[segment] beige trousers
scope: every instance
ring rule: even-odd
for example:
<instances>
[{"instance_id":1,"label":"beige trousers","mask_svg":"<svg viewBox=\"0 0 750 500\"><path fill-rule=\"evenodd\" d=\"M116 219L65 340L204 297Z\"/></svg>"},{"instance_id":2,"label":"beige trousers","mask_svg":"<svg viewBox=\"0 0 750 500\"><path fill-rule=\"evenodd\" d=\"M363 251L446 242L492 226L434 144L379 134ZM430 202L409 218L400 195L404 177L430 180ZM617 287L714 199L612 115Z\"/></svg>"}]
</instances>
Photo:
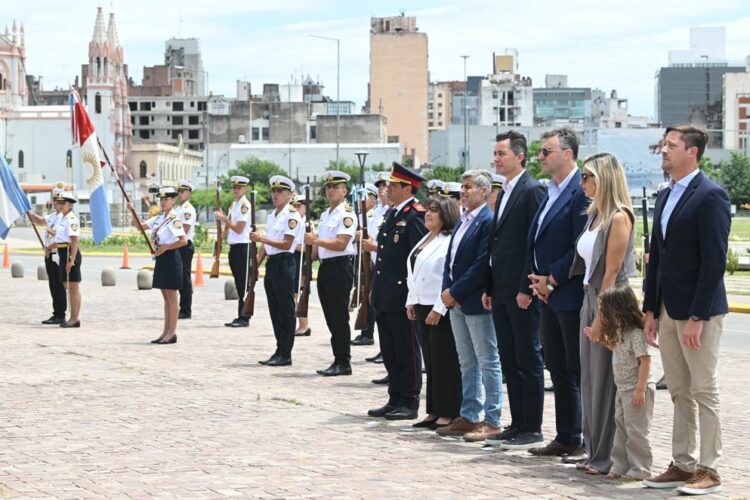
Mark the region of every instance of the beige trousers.
<instances>
[{"instance_id":1,"label":"beige trousers","mask_svg":"<svg viewBox=\"0 0 750 500\"><path fill-rule=\"evenodd\" d=\"M634 406L632 402L633 390L627 391L617 391L615 402L615 420L616 428L611 456L612 460L611 472L620 475L625 475L639 479L645 479L651 476L651 468L653 460L651 447L649 441L654 405L655 389L653 384L648 384L646 390L646 396L644 404L640 407Z\"/></svg>"},{"instance_id":2,"label":"beige trousers","mask_svg":"<svg viewBox=\"0 0 750 500\"><path fill-rule=\"evenodd\" d=\"M722 453L718 377L718 364L720 340L722 332L723 316L715 316L704 322L700 341L702 346L699 350L690 349L683 344L682 335L688 320L672 320L663 307L659 319L659 339L660 351L667 384L674 406L672 452L675 465L684 471L691 472L698 466L705 467L715 470ZM698 425L700 428L700 453L698 457L697 448Z\"/></svg>"}]
</instances>

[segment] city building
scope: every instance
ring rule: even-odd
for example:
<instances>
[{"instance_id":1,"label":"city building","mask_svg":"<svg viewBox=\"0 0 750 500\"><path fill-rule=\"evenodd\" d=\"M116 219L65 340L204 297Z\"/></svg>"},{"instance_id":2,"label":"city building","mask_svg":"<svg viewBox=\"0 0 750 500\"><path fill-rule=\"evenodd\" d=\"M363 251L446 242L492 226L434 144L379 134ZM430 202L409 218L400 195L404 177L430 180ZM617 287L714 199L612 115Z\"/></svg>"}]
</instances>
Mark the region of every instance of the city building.
<instances>
[{"instance_id":1,"label":"city building","mask_svg":"<svg viewBox=\"0 0 750 500\"><path fill-rule=\"evenodd\" d=\"M427 121L428 131L437 130L443 130L451 123L452 113L451 107L452 105L452 97L454 90L459 87L463 88L464 82L436 82L429 84L427 98Z\"/></svg>"},{"instance_id":2,"label":"city building","mask_svg":"<svg viewBox=\"0 0 750 500\"><path fill-rule=\"evenodd\" d=\"M743 73L747 70L743 64L731 63L726 59L725 50L726 31L724 27L692 27L690 31L690 48L685 50L674 50L669 52L668 66L660 68L656 73L656 110L658 120L665 126L679 123L688 122L704 127L709 131L709 147L720 147L723 143L721 130L724 126L723 111L723 99L724 75L731 73Z\"/></svg>"},{"instance_id":3,"label":"city building","mask_svg":"<svg viewBox=\"0 0 750 500\"><path fill-rule=\"evenodd\" d=\"M725 73L723 81L723 99L722 103L723 133L723 148L728 149L738 149L747 150L750 145L747 140L750 123L750 55L746 59L747 72L741 73Z\"/></svg>"},{"instance_id":4,"label":"city building","mask_svg":"<svg viewBox=\"0 0 750 500\"><path fill-rule=\"evenodd\" d=\"M517 72L517 54L509 54L499 55L493 54L493 73L481 79L478 94L478 124L483 125L489 125L497 127L506 126L532 126L534 121L534 96L531 78L520 76Z\"/></svg>"},{"instance_id":5,"label":"city building","mask_svg":"<svg viewBox=\"0 0 750 500\"><path fill-rule=\"evenodd\" d=\"M193 179L193 174L203 165L203 154L199 152L188 150L182 141L177 146L172 145L155 143L137 143L132 145L131 154L131 163L138 181L144 187L148 180L154 178L158 179L160 184L164 186L176 186L180 180Z\"/></svg>"},{"instance_id":6,"label":"city building","mask_svg":"<svg viewBox=\"0 0 750 500\"><path fill-rule=\"evenodd\" d=\"M555 75L554 78L546 78L545 82L548 86L551 82L553 86L533 89L534 124L540 126L558 126L562 124L577 124L581 126L592 126L592 88L574 87L566 87L567 78L558 78L562 75Z\"/></svg>"},{"instance_id":7,"label":"city building","mask_svg":"<svg viewBox=\"0 0 750 500\"><path fill-rule=\"evenodd\" d=\"M394 17L376 17L371 19L370 42L370 79L368 97L368 112L372 114L381 114L387 118L389 142L399 142L402 146L402 153L416 165L427 160L429 154L427 97L429 80L428 65L428 36L418 31L415 18L402 15Z\"/></svg>"},{"instance_id":8,"label":"city building","mask_svg":"<svg viewBox=\"0 0 750 500\"><path fill-rule=\"evenodd\" d=\"M608 97L602 90L594 89L592 92L592 116L595 128L657 128L661 125L656 121L647 117L630 115L628 109L628 99L618 97L617 90L612 90Z\"/></svg>"}]
</instances>

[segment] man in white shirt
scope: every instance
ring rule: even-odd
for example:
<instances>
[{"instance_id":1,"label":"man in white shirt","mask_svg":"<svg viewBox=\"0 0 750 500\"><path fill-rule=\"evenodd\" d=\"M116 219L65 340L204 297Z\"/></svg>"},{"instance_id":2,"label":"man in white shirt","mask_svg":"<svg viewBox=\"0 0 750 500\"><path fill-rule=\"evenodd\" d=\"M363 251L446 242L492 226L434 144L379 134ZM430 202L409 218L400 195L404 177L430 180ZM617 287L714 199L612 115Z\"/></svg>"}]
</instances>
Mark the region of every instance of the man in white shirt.
<instances>
[{"instance_id":1,"label":"man in white shirt","mask_svg":"<svg viewBox=\"0 0 750 500\"><path fill-rule=\"evenodd\" d=\"M194 254L194 245L193 241L195 232L196 216L196 211L190 200L193 188L193 184L185 180L181 180L177 185L179 201L175 206L175 211L180 219L188 240L188 244L178 249L182 260L183 270L183 275L182 286L179 291L180 299L178 319L190 319L192 315L192 296L193 292L192 283L192 262Z\"/></svg>"}]
</instances>

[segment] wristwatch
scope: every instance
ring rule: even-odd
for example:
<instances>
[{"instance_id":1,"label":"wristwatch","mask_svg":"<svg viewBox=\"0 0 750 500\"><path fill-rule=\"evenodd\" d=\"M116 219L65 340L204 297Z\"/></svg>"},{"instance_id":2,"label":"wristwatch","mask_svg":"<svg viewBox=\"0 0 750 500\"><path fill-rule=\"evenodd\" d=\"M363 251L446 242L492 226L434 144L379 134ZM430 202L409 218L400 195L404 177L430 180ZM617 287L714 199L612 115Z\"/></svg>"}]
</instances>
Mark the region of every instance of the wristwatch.
<instances>
[{"instance_id":1,"label":"wristwatch","mask_svg":"<svg viewBox=\"0 0 750 500\"><path fill-rule=\"evenodd\" d=\"M550 281L549 276L547 276L546 279L546 287L549 292L555 291L554 290L555 288Z\"/></svg>"},{"instance_id":2,"label":"wristwatch","mask_svg":"<svg viewBox=\"0 0 750 500\"><path fill-rule=\"evenodd\" d=\"M699 317L691 314L690 319L696 322L704 321Z\"/></svg>"}]
</instances>

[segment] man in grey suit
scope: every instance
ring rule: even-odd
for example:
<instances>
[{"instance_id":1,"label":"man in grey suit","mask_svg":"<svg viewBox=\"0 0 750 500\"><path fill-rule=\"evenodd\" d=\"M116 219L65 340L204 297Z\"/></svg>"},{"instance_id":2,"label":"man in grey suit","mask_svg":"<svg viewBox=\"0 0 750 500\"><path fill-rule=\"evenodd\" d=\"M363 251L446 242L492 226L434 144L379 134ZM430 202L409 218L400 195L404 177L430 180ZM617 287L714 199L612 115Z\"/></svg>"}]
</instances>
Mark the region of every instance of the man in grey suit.
<instances>
[{"instance_id":1,"label":"man in grey suit","mask_svg":"<svg viewBox=\"0 0 750 500\"><path fill-rule=\"evenodd\" d=\"M518 132L511 131L497 135L494 153L495 171L506 179L495 206L495 216L490 243L490 265L487 273L483 303L486 309L492 310L502 369L506 382L512 419L510 424L498 437L485 441L489 444L498 444L504 449L527 449L544 444L541 432L544 392L544 378L539 331L539 311L530 289L529 271L526 267L527 236L541 201L545 195L545 188L526 171L527 144L525 137Z\"/></svg>"}]
</instances>

